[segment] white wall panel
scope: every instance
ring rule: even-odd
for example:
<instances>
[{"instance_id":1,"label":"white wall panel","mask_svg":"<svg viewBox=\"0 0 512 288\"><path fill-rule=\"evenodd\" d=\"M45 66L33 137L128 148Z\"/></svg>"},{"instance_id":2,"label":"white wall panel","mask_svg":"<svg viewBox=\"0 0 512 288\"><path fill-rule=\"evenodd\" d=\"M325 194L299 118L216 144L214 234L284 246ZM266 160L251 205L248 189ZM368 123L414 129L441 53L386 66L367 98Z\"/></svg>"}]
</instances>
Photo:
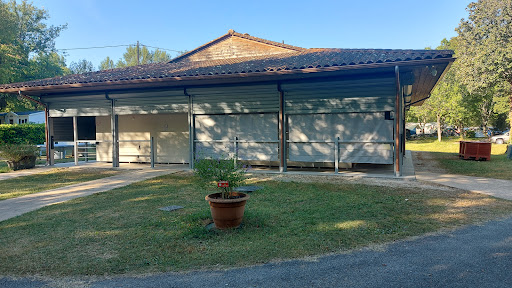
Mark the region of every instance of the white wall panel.
<instances>
[{"instance_id":1,"label":"white wall panel","mask_svg":"<svg viewBox=\"0 0 512 288\"><path fill-rule=\"evenodd\" d=\"M201 156L207 156L232 155L234 148L234 140L236 136L239 139L238 152L239 159L246 160L266 160L277 161L278 157L278 116L275 112L265 114L240 114L218 115L195 115L195 126L196 152Z\"/></svg>"},{"instance_id":2,"label":"white wall panel","mask_svg":"<svg viewBox=\"0 0 512 288\"><path fill-rule=\"evenodd\" d=\"M340 114L312 114L288 115L289 133L289 160L293 161L316 162L334 162L334 143L325 143L328 142L334 142L335 137L340 137L340 162L355 163L367 163L392 164L392 152L390 144L378 143L380 142L393 141L393 121L385 119L384 113L344 113ZM343 143L344 141L351 142L361 141L362 142L377 142L375 143Z\"/></svg>"}]
</instances>

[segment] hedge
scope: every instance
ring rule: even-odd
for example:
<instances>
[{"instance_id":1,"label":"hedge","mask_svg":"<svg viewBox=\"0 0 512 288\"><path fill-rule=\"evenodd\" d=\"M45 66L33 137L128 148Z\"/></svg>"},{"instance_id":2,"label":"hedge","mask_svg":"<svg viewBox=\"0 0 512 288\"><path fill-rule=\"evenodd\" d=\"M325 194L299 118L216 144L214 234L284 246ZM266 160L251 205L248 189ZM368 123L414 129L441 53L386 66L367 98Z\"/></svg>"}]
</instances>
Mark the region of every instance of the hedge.
<instances>
[{"instance_id":1,"label":"hedge","mask_svg":"<svg viewBox=\"0 0 512 288\"><path fill-rule=\"evenodd\" d=\"M0 144L44 144L45 140L45 124L22 124L18 125L6 124L0 124Z\"/></svg>"}]
</instances>

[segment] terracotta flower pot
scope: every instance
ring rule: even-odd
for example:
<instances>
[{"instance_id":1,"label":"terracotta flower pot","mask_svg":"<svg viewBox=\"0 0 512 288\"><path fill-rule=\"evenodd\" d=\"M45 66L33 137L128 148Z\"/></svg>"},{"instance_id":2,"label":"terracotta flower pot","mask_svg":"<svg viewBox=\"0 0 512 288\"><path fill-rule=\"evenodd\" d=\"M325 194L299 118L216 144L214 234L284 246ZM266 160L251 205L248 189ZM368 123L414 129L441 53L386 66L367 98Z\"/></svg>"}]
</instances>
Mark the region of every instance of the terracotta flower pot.
<instances>
[{"instance_id":1,"label":"terracotta flower pot","mask_svg":"<svg viewBox=\"0 0 512 288\"><path fill-rule=\"evenodd\" d=\"M230 199L222 199L221 193L216 193L208 195L204 198L209 202L212 218L217 229L226 229L238 227L241 224L244 213L246 203L249 198L249 195L239 192L235 192L231 193L238 198Z\"/></svg>"}]
</instances>

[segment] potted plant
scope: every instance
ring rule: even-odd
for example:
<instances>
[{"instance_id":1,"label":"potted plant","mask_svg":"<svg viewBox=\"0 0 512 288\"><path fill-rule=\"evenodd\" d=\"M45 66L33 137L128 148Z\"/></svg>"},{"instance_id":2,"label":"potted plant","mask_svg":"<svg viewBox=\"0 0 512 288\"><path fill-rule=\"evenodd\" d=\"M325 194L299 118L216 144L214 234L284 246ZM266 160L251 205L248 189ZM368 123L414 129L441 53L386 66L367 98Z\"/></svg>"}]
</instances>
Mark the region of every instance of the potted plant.
<instances>
[{"instance_id":1,"label":"potted plant","mask_svg":"<svg viewBox=\"0 0 512 288\"><path fill-rule=\"evenodd\" d=\"M241 192L235 192L233 189L240 186L245 182L246 178L245 174L247 169L238 162L232 157L225 157L221 156L217 158L205 157L196 158L194 165L195 174L200 178L203 185L211 188L215 187L221 191L210 194L204 198L209 202L212 217L216 228L221 229L226 229L238 227L241 224L247 200L249 199L249 195Z\"/></svg>"},{"instance_id":2,"label":"potted plant","mask_svg":"<svg viewBox=\"0 0 512 288\"><path fill-rule=\"evenodd\" d=\"M22 144L2 144L0 147L0 157L5 158L9 167L13 170L27 169L35 167L35 163L39 152L39 150L36 145Z\"/></svg>"}]
</instances>

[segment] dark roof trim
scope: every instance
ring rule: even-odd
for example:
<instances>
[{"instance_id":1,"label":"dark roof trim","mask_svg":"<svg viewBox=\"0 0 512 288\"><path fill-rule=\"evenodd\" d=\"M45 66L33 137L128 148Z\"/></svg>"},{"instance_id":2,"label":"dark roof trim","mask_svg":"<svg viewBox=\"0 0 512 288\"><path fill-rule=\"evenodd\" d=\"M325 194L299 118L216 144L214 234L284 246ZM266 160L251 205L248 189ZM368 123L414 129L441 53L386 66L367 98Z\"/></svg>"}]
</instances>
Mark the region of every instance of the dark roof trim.
<instances>
[{"instance_id":1,"label":"dark roof trim","mask_svg":"<svg viewBox=\"0 0 512 288\"><path fill-rule=\"evenodd\" d=\"M206 75L162 78L153 78L98 82L80 83L40 86L10 88L4 89L0 89L1 93L19 93L20 91L27 95L40 95L58 93L72 93L82 91L107 91L123 89L155 87L173 87L195 85L199 86L215 84L221 84L246 83L268 81L276 81L331 76L351 70L375 69L398 66L404 67L405 66L430 65L438 63L450 63L454 61L454 58L437 58L435 59L414 60L404 61L364 64L298 69L260 72Z\"/></svg>"}]
</instances>

